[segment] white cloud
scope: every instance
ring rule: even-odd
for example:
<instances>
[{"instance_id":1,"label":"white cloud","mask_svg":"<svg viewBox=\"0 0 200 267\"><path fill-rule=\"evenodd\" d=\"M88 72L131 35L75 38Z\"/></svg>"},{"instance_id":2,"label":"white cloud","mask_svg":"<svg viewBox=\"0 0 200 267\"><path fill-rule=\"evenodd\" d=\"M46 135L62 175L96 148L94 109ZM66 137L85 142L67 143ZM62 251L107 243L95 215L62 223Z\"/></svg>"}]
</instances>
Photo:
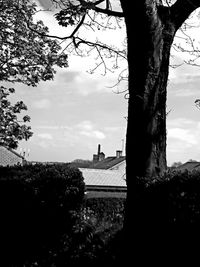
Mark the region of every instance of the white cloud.
<instances>
[{"instance_id":1,"label":"white cloud","mask_svg":"<svg viewBox=\"0 0 200 267\"><path fill-rule=\"evenodd\" d=\"M37 135L38 137L43 139L52 140L53 138L53 136L49 133L41 133Z\"/></svg>"},{"instance_id":2,"label":"white cloud","mask_svg":"<svg viewBox=\"0 0 200 267\"><path fill-rule=\"evenodd\" d=\"M48 99L39 99L41 100L34 101L32 104L33 107L37 109L48 109L51 105L51 101Z\"/></svg>"},{"instance_id":3,"label":"white cloud","mask_svg":"<svg viewBox=\"0 0 200 267\"><path fill-rule=\"evenodd\" d=\"M41 125L34 127L38 129L53 130L65 130L72 129L68 126L62 125Z\"/></svg>"},{"instance_id":4,"label":"white cloud","mask_svg":"<svg viewBox=\"0 0 200 267\"><path fill-rule=\"evenodd\" d=\"M187 89L183 88L185 89L175 89L177 90L173 91L173 95L177 97L186 97L195 96L196 98L197 94L197 90L193 90L189 89L185 88Z\"/></svg>"},{"instance_id":5,"label":"white cloud","mask_svg":"<svg viewBox=\"0 0 200 267\"><path fill-rule=\"evenodd\" d=\"M106 136L105 135L103 132L93 130L91 131L81 131L80 134L83 135L87 136L88 137L99 139L105 139Z\"/></svg>"},{"instance_id":6,"label":"white cloud","mask_svg":"<svg viewBox=\"0 0 200 267\"><path fill-rule=\"evenodd\" d=\"M93 125L91 121L85 121L81 122L81 123L77 125L78 130L79 128L79 133L82 135L93 138L100 139L105 139L106 137L104 133L103 132L96 129L95 125Z\"/></svg>"},{"instance_id":7,"label":"white cloud","mask_svg":"<svg viewBox=\"0 0 200 267\"><path fill-rule=\"evenodd\" d=\"M87 74L83 72L84 73L81 73L77 76L75 77L73 85L74 87L80 95L85 96L96 93L113 93L111 86L113 86L116 82L117 76L115 76L115 78L106 76L106 79L101 79L103 78L97 75L99 74Z\"/></svg>"},{"instance_id":8,"label":"white cloud","mask_svg":"<svg viewBox=\"0 0 200 267\"><path fill-rule=\"evenodd\" d=\"M87 131L91 131L94 127L91 121L86 120L84 121L83 121L77 125L77 127L83 130Z\"/></svg>"},{"instance_id":9,"label":"white cloud","mask_svg":"<svg viewBox=\"0 0 200 267\"><path fill-rule=\"evenodd\" d=\"M167 118L167 127L171 128L182 127L180 128L184 127L182 128L188 127L186 128L196 125L196 121L195 123L193 120L181 117L179 118L174 119L170 119L168 120Z\"/></svg>"},{"instance_id":10,"label":"white cloud","mask_svg":"<svg viewBox=\"0 0 200 267\"><path fill-rule=\"evenodd\" d=\"M67 138L68 142L79 142L82 136L99 139L104 139L107 137L106 136L101 130L97 129L96 125L92 123L92 122L88 120L85 120L77 124L69 126L59 125L54 125L56 126L51 125L43 126L38 126L35 128L39 129L51 131L54 131L55 138L57 136L58 139L62 139L64 137L65 141ZM50 140L54 139L53 138L52 134L48 133L39 133L37 136L43 139Z\"/></svg>"},{"instance_id":11,"label":"white cloud","mask_svg":"<svg viewBox=\"0 0 200 267\"><path fill-rule=\"evenodd\" d=\"M185 162L191 158L198 160L199 160L200 153L199 149L200 145L200 123L197 121L189 119L183 118L177 118L179 119L175 119L167 121L167 155L169 167L173 162L178 161Z\"/></svg>"},{"instance_id":12,"label":"white cloud","mask_svg":"<svg viewBox=\"0 0 200 267\"><path fill-rule=\"evenodd\" d=\"M196 139L196 134L191 132L190 130L179 128L172 128L168 130L168 138L172 138L177 139L183 141L185 146L189 146L197 144L198 142L197 137Z\"/></svg>"}]
</instances>

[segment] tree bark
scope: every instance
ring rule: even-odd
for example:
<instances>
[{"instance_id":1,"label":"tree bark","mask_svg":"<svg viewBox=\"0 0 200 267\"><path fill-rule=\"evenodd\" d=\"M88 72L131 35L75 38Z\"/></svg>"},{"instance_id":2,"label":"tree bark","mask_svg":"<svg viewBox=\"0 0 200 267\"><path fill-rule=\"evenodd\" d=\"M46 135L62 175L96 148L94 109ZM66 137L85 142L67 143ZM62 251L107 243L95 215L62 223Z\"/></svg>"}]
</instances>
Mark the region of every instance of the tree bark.
<instances>
[{"instance_id":1,"label":"tree bark","mask_svg":"<svg viewBox=\"0 0 200 267\"><path fill-rule=\"evenodd\" d=\"M129 95L128 118L126 149L127 163L127 171L131 176L144 177L150 177L162 174L166 169L166 91L168 78L168 74L170 51L175 32L175 28L169 20L162 21L162 11L160 14L154 1L146 1L146 4L141 5L139 13L143 15L140 21L133 22L133 14L125 6L123 9L125 16L128 40L128 53L129 75ZM137 22L138 26L132 28ZM129 183L129 178L127 182Z\"/></svg>"},{"instance_id":2,"label":"tree bark","mask_svg":"<svg viewBox=\"0 0 200 267\"><path fill-rule=\"evenodd\" d=\"M160 1L150 0L145 0L133 1L132 5L126 0L121 0L121 4L125 20L127 33L128 66L129 70L129 92L128 115L126 142L126 165L127 195L126 204L124 228L125 241L123 245L125 250L125 257L127 261L132 260L131 263L139 261L142 267L144 262L145 264L158 263L160 258L172 260L175 253L178 260L180 258L177 253L177 246L174 237L175 229L170 228L167 218L167 198L162 196L159 191L157 196L149 198L151 203L148 203L148 197L146 197L144 187L139 181L143 178L153 179L156 176L160 176L165 172L167 167L166 156L166 109L168 76L169 70L170 52L176 31L180 28L182 24L194 10L200 6L200 0L177 0L175 4L170 7L156 4Z\"/></svg>"},{"instance_id":3,"label":"tree bark","mask_svg":"<svg viewBox=\"0 0 200 267\"><path fill-rule=\"evenodd\" d=\"M134 239L137 244L137 256L140 249L145 254L144 245L150 248L152 244L152 232L149 232L150 222L147 207L148 203L141 206L139 203L143 188L138 185L138 179L145 177L151 179L156 176L161 175L165 172L167 167L166 158L166 107L168 74L170 51L176 30L175 25L170 18L169 7L158 7L155 2L150 0L142 1L135 1L138 3L133 5L132 11L127 0L121 0L122 7L125 18L128 40L127 39L128 52L129 86L128 122L126 140L126 162L127 196L125 220L124 228L127 233L128 238L133 241ZM139 20L137 16L133 16L133 8L140 15ZM152 231L156 229L156 225L153 225Z\"/></svg>"}]
</instances>

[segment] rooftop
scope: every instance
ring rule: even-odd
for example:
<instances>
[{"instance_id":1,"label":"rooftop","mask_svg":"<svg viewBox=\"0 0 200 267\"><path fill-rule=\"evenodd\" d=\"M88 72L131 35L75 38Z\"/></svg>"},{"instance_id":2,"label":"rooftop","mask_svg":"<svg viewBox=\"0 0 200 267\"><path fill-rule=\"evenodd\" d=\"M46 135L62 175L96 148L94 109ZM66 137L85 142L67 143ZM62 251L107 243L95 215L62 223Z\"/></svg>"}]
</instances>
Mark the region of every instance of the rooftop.
<instances>
[{"instance_id":1,"label":"rooftop","mask_svg":"<svg viewBox=\"0 0 200 267\"><path fill-rule=\"evenodd\" d=\"M84 178L84 183L85 181L86 186L97 186L116 187L126 187L126 185L125 174L119 173L118 171L97 169L79 168L80 172L81 171Z\"/></svg>"},{"instance_id":2,"label":"rooftop","mask_svg":"<svg viewBox=\"0 0 200 267\"><path fill-rule=\"evenodd\" d=\"M113 156L113 157L111 156L109 157L108 157L103 160L96 162L92 163L89 168L98 169L109 169L114 166L124 161L125 160L125 156L122 156L118 158Z\"/></svg>"},{"instance_id":3,"label":"rooftop","mask_svg":"<svg viewBox=\"0 0 200 267\"><path fill-rule=\"evenodd\" d=\"M199 167L200 167L200 162L193 161L189 161L185 163L176 168L178 170L182 171L186 170L191 171Z\"/></svg>"}]
</instances>

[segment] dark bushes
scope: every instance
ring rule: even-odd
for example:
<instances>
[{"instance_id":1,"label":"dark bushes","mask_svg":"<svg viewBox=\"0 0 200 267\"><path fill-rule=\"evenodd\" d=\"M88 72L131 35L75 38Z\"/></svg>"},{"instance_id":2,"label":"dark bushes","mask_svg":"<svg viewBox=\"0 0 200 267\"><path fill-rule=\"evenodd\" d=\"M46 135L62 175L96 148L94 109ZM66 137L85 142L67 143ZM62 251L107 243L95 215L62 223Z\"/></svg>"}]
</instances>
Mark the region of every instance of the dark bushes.
<instances>
[{"instance_id":1,"label":"dark bushes","mask_svg":"<svg viewBox=\"0 0 200 267\"><path fill-rule=\"evenodd\" d=\"M131 218L127 226L126 241L130 239L135 249L135 259L140 259L141 264L152 263L159 263L160 259L165 259L165 263L167 264L178 262L180 264L189 259L196 259L200 249L199 241L200 239L200 171L187 172L189 171L181 172L174 171L172 172L167 172L163 177L157 177L153 180L149 181L148 179L138 180L137 185L137 195L132 196L132 214L129 214ZM125 247L129 251L128 255L132 255L130 253L129 247ZM129 206L129 211L130 213L131 206Z\"/></svg>"},{"instance_id":2,"label":"dark bushes","mask_svg":"<svg viewBox=\"0 0 200 267\"><path fill-rule=\"evenodd\" d=\"M52 258L57 256L58 252L62 249L64 236L71 235L72 229L78 217L78 213L80 210L84 195L84 182L80 170L71 168L66 165L29 165L22 167L0 167L0 200L1 222L0 230L1 254L0 260L3 261L2 266L9 266L29 262L37 262L41 267L43 261L48 262L48 260L53 262Z\"/></svg>"},{"instance_id":3,"label":"dark bushes","mask_svg":"<svg viewBox=\"0 0 200 267\"><path fill-rule=\"evenodd\" d=\"M174 171L172 172L167 172L163 177L157 177L153 180L149 181L144 179L143 181L139 181L140 188L144 188L140 192L140 196L137 204L141 212L144 207L145 211L141 213L141 219L144 215L150 223L152 219L154 224L160 224L164 223L169 225L173 225L190 224L200 223L200 171L187 172L189 171L181 172Z\"/></svg>"},{"instance_id":4,"label":"dark bushes","mask_svg":"<svg viewBox=\"0 0 200 267\"><path fill-rule=\"evenodd\" d=\"M32 166L0 168L0 208L1 216L0 235L1 251L0 266L29 267L38 266L42 267L83 266L116 266L121 260L121 264L125 264L127 255L131 256L131 265L138 260L141 266L145 264L156 263L163 265L160 259L171 264L171 262L181 264L187 257L191 259L199 255L200 225L200 172L168 172L162 177L157 177L153 180L143 179L138 180L135 189L136 194L132 194L132 202L129 211L130 219L129 224L125 224L127 231L121 231L124 221L124 199L106 198L90 199L84 199L84 183L83 178L79 170L70 168L66 165L37 165Z\"/></svg>"}]
</instances>

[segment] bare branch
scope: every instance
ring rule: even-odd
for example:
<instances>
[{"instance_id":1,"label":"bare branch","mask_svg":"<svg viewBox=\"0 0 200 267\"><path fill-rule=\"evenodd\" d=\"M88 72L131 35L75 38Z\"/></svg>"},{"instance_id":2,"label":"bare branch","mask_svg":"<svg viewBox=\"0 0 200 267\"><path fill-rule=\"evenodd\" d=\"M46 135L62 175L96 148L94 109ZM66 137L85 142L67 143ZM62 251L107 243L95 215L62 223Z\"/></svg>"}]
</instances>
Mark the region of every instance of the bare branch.
<instances>
[{"instance_id":1,"label":"bare branch","mask_svg":"<svg viewBox=\"0 0 200 267\"><path fill-rule=\"evenodd\" d=\"M94 2L87 2L83 0L80 0L80 2L83 6L87 7L88 10L93 10L100 13L107 14L108 16L123 17L124 17L124 16L123 12L115 11L111 10L110 7L110 1L108 0L105 1L105 0L102 1L102 0ZM105 9L97 7L100 3L101 3L104 2L106 3L106 7Z\"/></svg>"},{"instance_id":2,"label":"bare branch","mask_svg":"<svg viewBox=\"0 0 200 267\"><path fill-rule=\"evenodd\" d=\"M177 30L179 29L184 22L194 10L196 10L199 6L200 8L200 1L198 0L177 0L170 8L170 10L171 18L175 25Z\"/></svg>"},{"instance_id":3,"label":"bare branch","mask_svg":"<svg viewBox=\"0 0 200 267\"><path fill-rule=\"evenodd\" d=\"M103 9L95 6L94 8L90 8L97 12L104 13L102 14L107 14L108 16L123 17L124 17L124 16L123 12L113 11L109 9Z\"/></svg>"}]
</instances>

